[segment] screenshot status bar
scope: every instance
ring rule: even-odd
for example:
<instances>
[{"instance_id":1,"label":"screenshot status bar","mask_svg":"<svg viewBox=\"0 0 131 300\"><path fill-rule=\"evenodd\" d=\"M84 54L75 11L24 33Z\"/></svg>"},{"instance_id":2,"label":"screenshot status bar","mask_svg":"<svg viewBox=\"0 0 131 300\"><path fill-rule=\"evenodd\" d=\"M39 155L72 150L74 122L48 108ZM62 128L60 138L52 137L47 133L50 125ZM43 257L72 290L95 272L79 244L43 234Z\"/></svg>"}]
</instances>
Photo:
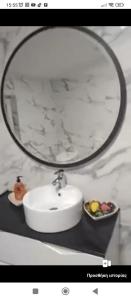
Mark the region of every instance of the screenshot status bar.
<instances>
[{"instance_id":1,"label":"screenshot status bar","mask_svg":"<svg viewBox=\"0 0 131 300\"><path fill-rule=\"evenodd\" d=\"M130 9L131 7L131 1L129 0L122 0L124 1L116 0L117 1L113 0L108 1L104 0L81 0L77 1L71 0L47 0L43 1L39 0L22 0L24 1L18 0L0 0L0 9L48 9Z\"/></svg>"}]
</instances>

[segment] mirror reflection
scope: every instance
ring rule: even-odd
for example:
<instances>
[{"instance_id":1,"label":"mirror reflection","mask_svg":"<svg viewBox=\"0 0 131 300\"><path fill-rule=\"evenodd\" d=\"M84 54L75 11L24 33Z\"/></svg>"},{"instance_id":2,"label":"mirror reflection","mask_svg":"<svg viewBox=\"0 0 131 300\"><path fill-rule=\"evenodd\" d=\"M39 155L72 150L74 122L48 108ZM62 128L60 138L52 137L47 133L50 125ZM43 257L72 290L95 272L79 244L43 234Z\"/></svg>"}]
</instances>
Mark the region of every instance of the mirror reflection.
<instances>
[{"instance_id":1,"label":"mirror reflection","mask_svg":"<svg viewBox=\"0 0 131 300\"><path fill-rule=\"evenodd\" d=\"M5 76L3 93L4 103L4 108L7 121L13 135L20 145L29 153L41 161L59 165L63 164L67 165L78 162L88 158L102 147L110 135L116 123L118 117L120 106L120 84L116 68L113 61L101 43L89 34L75 28L65 27L54 27L47 30L42 29L23 43L12 57Z\"/></svg>"}]
</instances>

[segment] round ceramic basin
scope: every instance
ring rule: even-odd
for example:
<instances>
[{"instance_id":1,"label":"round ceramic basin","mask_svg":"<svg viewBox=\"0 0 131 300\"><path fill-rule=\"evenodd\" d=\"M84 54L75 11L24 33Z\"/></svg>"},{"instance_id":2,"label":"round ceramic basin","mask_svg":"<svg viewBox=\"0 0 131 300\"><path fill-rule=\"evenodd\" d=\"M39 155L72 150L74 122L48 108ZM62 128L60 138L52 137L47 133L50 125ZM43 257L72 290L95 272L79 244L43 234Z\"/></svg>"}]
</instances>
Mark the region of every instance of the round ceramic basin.
<instances>
[{"instance_id":1,"label":"round ceramic basin","mask_svg":"<svg viewBox=\"0 0 131 300\"><path fill-rule=\"evenodd\" d=\"M25 217L26 222L28 226L34 230L39 232L48 233L59 232L67 230L75 226L80 221L82 214L82 202L83 196L81 191L77 188L71 185L67 185L63 188L61 190L57 191L55 186L51 185L44 185L46 186L36 188L26 193L24 197L23 202Z\"/></svg>"}]
</instances>

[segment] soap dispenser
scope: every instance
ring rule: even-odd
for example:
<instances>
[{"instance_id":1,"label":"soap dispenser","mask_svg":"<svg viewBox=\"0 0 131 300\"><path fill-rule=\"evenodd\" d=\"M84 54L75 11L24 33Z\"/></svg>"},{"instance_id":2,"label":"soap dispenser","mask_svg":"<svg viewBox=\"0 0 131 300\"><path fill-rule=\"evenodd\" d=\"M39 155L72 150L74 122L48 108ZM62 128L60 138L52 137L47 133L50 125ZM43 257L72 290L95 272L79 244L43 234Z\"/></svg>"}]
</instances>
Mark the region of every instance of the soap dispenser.
<instances>
[{"instance_id":1,"label":"soap dispenser","mask_svg":"<svg viewBox=\"0 0 131 300\"><path fill-rule=\"evenodd\" d=\"M20 201L24 199L23 198L27 191L26 188L25 184L23 183L21 179L23 177L21 176L17 176L15 186L14 184L14 189L15 199Z\"/></svg>"}]
</instances>

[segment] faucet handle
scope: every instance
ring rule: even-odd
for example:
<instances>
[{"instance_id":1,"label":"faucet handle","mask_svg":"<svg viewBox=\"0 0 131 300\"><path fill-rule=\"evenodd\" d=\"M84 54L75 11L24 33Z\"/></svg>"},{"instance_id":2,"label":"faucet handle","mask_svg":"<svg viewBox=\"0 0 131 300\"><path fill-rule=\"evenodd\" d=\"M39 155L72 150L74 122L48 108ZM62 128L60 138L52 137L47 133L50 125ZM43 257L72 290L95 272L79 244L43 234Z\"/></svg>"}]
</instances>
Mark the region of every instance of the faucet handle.
<instances>
[{"instance_id":1,"label":"faucet handle","mask_svg":"<svg viewBox=\"0 0 131 300\"><path fill-rule=\"evenodd\" d=\"M57 170L54 174L60 176L62 176L64 172L64 170L62 169Z\"/></svg>"}]
</instances>

